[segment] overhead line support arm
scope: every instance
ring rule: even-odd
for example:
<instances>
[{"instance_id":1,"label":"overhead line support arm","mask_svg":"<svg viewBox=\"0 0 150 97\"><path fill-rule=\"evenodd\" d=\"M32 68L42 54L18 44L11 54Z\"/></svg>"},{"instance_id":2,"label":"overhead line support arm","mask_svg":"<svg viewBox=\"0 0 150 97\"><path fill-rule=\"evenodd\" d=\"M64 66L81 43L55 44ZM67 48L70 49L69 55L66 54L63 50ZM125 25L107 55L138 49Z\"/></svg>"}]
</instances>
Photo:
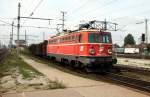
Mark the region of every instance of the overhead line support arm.
<instances>
[{"instance_id":1,"label":"overhead line support arm","mask_svg":"<svg viewBox=\"0 0 150 97\"><path fill-rule=\"evenodd\" d=\"M41 18L29 17L19 17L22 18L33 19L46 20L54 20L52 19Z\"/></svg>"}]
</instances>

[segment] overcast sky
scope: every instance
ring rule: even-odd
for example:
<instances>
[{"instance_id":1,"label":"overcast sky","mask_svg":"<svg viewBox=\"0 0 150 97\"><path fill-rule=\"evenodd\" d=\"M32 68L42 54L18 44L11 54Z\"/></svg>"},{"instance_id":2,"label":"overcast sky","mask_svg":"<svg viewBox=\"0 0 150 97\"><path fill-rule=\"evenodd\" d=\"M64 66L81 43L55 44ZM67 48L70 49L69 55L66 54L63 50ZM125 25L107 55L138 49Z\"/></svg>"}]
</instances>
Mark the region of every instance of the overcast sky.
<instances>
[{"instance_id":1,"label":"overcast sky","mask_svg":"<svg viewBox=\"0 0 150 97\"><path fill-rule=\"evenodd\" d=\"M112 32L112 34L113 42L122 45L124 37L129 33L133 34L137 43L139 42L138 39L142 35L140 34L145 32L145 28L144 23L138 24L136 23L143 22L145 18L149 19L150 17L150 10L149 3L150 5L150 0L0 0L0 39L2 43L8 44L9 40L9 35L11 31L11 27L9 26L3 26L4 22L9 23L15 22L15 25L17 25L17 19L13 19L17 17L17 10L18 2L21 2L21 16L29 16L33 12L32 18L33 17L48 18L53 19L49 25L49 21L33 20L25 19L21 19L21 25L26 26L32 26L43 27L56 28L56 25L61 23L62 14L61 11L65 11L66 12L65 17L65 28L70 29L75 29L76 26L84 21L98 20L102 20L107 19L108 21L115 22L119 24L118 27L119 31L115 32ZM43 36L44 34L46 40L48 37L57 33L58 32L54 29L41 28L41 29L38 28L22 27L20 33L22 35L24 35L25 30L27 31L27 35L35 35L33 36L28 36L28 42L31 43L37 43L43 40ZM14 30L14 34L17 34L17 31L15 27ZM20 36L21 39L24 39L24 36ZM14 40L16 40L16 36L14 36ZM149 43L150 41L150 36L149 38ZM148 25L149 27L149 22Z\"/></svg>"}]
</instances>

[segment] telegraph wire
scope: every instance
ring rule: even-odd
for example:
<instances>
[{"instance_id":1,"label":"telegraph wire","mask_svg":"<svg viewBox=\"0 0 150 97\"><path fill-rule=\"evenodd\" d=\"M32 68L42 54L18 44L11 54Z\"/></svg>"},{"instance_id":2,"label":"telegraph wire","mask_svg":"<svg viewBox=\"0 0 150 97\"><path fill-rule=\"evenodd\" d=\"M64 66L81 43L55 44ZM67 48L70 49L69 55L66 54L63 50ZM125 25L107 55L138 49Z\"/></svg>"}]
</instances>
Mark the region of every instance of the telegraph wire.
<instances>
[{"instance_id":1,"label":"telegraph wire","mask_svg":"<svg viewBox=\"0 0 150 97\"><path fill-rule=\"evenodd\" d=\"M55 29L57 28L52 28L39 26L19 26L22 27L27 27L34 28L38 28L51 29ZM12 24L9 23L2 20L0 20L0 22L6 23L4 24L0 24L0 26L12 26ZM15 27L17 27L17 25L13 25ZM8 25L6 25L6 24L7 24Z\"/></svg>"},{"instance_id":2,"label":"telegraph wire","mask_svg":"<svg viewBox=\"0 0 150 97\"><path fill-rule=\"evenodd\" d=\"M4 20L8 19L12 20L16 18L6 18L0 17L2 19L6 19Z\"/></svg>"},{"instance_id":3,"label":"telegraph wire","mask_svg":"<svg viewBox=\"0 0 150 97\"><path fill-rule=\"evenodd\" d=\"M55 28L44 27L38 26L20 26L23 27L29 27L34 28L38 28L41 29L39 28L48 29L57 29Z\"/></svg>"},{"instance_id":4,"label":"telegraph wire","mask_svg":"<svg viewBox=\"0 0 150 97\"><path fill-rule=\"evenodd\" d=\"M0 22L2 22L9 25L13 25L12 24L7 22L0 19Z\"/></svg>"}]
</instances>

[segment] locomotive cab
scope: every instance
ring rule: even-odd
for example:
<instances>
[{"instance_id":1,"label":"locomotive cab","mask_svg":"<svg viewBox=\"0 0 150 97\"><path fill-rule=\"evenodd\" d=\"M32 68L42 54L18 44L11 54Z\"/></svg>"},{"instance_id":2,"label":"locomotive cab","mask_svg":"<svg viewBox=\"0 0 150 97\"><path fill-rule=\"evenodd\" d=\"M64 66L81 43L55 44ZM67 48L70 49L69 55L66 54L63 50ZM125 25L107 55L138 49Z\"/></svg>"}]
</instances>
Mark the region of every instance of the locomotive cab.
<instances>
[{"instance_id":1,"label":"locomotive cab","mask_svg":"<svg viewBox=\"0 0 150 97\"><path fill-rule=\"evenodd\" d=\"M84 31L82 32L83 38L82 37L83 43L81 46L80 44L79 51L80 58L78 60L86 65L86 66L91 68L91 67L95 68L99 67L101 68L105 67L103 68L108 68L112 67L113 64L116 64L117 60L113 51L113 47L112 42L111 33L109 32L103 32L96 30L92 30L94 31Z\"/></svg>"},{"instance_id":2,"label":"locomotive cab","mask_svg":"<svg viewBox=\"0 0 150 97\"><path fill-rule=\"evenodd\" d=\"M92 50L96 53L95 54L89 53L91 55L108 56L112 55L112 43L111 34L109 33L100 32L98 33L88 33L88 42L91 43L93 43L91 44L89 49L94 49ZM97 48L94 46L98 46L98 48ZM93 44L93 46L91 45ZM95 47L95 49L93 48Z\"/></svg>"}]
</instances>

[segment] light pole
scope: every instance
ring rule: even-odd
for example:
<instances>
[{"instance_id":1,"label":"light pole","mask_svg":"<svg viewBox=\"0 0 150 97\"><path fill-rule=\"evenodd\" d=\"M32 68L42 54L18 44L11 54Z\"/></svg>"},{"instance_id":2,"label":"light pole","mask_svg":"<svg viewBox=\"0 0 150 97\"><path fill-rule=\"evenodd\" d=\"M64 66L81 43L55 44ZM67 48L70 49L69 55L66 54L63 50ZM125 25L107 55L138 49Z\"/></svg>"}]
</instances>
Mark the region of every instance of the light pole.
<instances>
[{"instance_id":1,"label":"light pole","mask_svg":"<svg viewBox=\"0 0 150 97\"><path fill-rule=\"evenodd\" d=\"M141 24L145 23L145 38L146 42L144 43L148 44L148 19L145 19L145 22L139 22L135 24Z\"/></svg>"},{"instance_id":2,"label":"light pole","mask_svg":"<svg viewBox=\"0 0 150 97\"><path fill-rule=\"evenodd\" d=\"M145 34L146 38L145 36L146 40L146 44L148 44L148 19L145 19Z\"/></svg>"}]
</instances>

